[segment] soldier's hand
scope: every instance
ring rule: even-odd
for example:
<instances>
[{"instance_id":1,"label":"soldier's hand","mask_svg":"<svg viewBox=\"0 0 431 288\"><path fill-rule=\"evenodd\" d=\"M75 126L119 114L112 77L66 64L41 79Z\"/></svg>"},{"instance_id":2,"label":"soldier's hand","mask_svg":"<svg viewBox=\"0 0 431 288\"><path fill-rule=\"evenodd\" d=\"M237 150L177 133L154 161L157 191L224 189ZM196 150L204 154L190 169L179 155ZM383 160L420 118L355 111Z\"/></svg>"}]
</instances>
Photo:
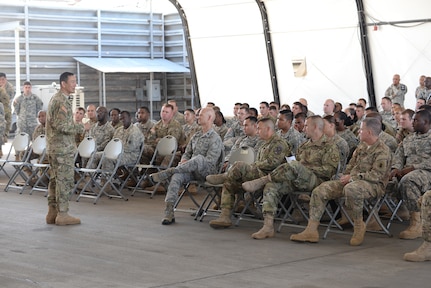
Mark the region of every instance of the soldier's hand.
<instances>
[{"instance_id":1,"label":"soldier's hand","mask_svg":"<svg viewBox=\"0 0 431 288\"><path fill-rule=\"evenodd\" d=\"M398 178L399 176L399 171L398 169L394 169L391 171L390 178L391 179L395 177Z\"/></svg>"},{"instance_id":2,"label":"soldier's hand","mask_svg":"<svg viewBox=\"0 0 431 288\"><path fill-rule=\"evenodd\" d=\"M409 166L407 167L406 167L400 171L401 176L400 174L401 178L402 177L407 174L414 170L414 167L413 166Z\"/></svg>"},{"instance_id":3,"label":"soldier's hand","mask_svg":"<svg viewBox=\"0 0 431 288\"><path fill-rule=\"evenodd\" d=\"M351 176L349 175L342 175L340 178L341 183L344 185L348 184L350 182L351 178Z\"/></svg>"},{"instance_id":4,"label":"soldier's hand","mask_svg":"<svg viewBox=\"0 0 431 288\"><path fill-rule=\"evenodd\" d=\"M85 131L89 131L91 127L91 126L90 122L86 122L84 125L84 127Z\"/></svg>"},{"instance_id":5,"label":"soldier's hand","mask_svg":"<svg viewBox=\"0 0 431 288\"><path fill-rule=\"evenodd\" d=\"M227 161L223 163L222 172L225 172L229 164L229 162Z\"/></svg>"}]
</instances>

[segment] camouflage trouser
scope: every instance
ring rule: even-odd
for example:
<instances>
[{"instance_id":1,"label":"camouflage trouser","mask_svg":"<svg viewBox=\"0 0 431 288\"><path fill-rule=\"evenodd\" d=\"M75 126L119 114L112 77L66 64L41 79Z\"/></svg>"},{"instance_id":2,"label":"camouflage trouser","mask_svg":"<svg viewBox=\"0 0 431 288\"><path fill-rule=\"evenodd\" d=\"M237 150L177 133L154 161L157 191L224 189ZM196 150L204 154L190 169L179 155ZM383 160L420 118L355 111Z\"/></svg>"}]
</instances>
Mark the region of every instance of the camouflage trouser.
<instances>
[{"instance_id":1,"label":"camouflage trouser","mask_svg":"<svg viewBox=\"0 0 431 288\"><path fill-rule=\"evenodd\" d=\"M37 126L38 125L33 125L37 122L31 123L31 125L24 125L27 123L21 124L19 121L17 124L17 132L19 133L24 132L28 134L31 137L34 131Z\"/></svg>"},{"instance_id":2,"label":"camouflage trouser","mask_svg":"<svg viewBox=\"0 0 431 288\"><path fill-rule=\"evenodd\" d=\"M267 183L264 188L263 207L263 212L270 213L275 213L277 209L279 199L288 194L294 191L312 191L312 189L320 183L320 182L312 171L307 168L297 161L292 161L292 162L281 165L271 172L271 182Z\"/></svg>"},{"instance_id":3,"label":"camouflage trouser","mask_svg":"<svg viewBox=\"0 0 431 288\"><path fill-rule=\"evenodd\" d=\"M429 190L422 196L421 215L422 226L423 232L423 239L426 241L431 242L431 190Z\"/></svg>"},{"instance_id":4,"label":"camouflage trouser","mask_svg":"<svg viewBox=\"0 0 431 288\"><path fill-rule=\"evenodd\" d=\"M48 206L56 206L59 212L68 212L69 204L69 197L74 185L74 159L73 155L61 154L54 155L50 153L49 157L50 169L50 179L48 187Z\"/></svg>"},{"instance_id":5,"label":"camouflage trouser","mask_svg":"<svg viewBox=\"0 0 431 288\"><path fill-rule=\"evenodd\" d=\"M431 189L431 172L424 170L415 170L402 177L399 183L399 192L401 193L403 201L406 205L407 209L412 212L420 212L420 210L417 202L420 196L426 191Z\"/></svg>"},{"instance_id":6,"label":"camouflage trouser","mask_svg":"<svg viewBox=\"0 0 431 288\"><path fill-rule=\"evenodd\" d=\"M192 180L204 180L206 176L215 173L215 169L212 165L208 165L207 161L203 155L198 155L192 158L185 162L175 167L174 172L170 180L165 199L165 202L175 203L178 197L178 192L181 186L186 183Z\"/></svg>"},{"instance_id":7,"label":"camouflage trouser","mask_svg":"<svg viewBox=\"0 0 431 288\"><path fill-rule=\"evenodd\" d=\"M150 164L151 161L155 150L151 145L144 145L144 149L141 158L140 163L143 164ZM159 165L165 167L167 167L169 163L171 156L158 156L155 161L155 165ZM175 156L171 166L176 166L179 162L181 157L181 153L177 152Z\"/></svg>"},{"instance_id":8,"label":"camouflage trouser","mask_svg":"<svg viewBox=\"0 0 431 288\"><path fill-rule=\"evenodd\" d=\"M119 165L120 166L127 164L135 164L135 163L137 159L137 154L135 153L123 153L123 155L121 157ZM104 158L102 164L102 168L103 170L112 171L114 170L116 164L116 160L112 160L107 158Z\"/></svg>"},{"instance_id":9,"label":"camouflage trouser","mask_svg":"<svg viewBox=\"0 0 431 288\"><path fill-rule=\"evenodd\" d=\"M227 173L227 179L223 186L222 193L221 203L221 207L231 210L233 207L235 200L235 193L242 193L246 192L242 188L242 182L250 181L267 175L253 165L247 164L243 162L239 161L239 162L234 163Z\"/></svg>"},{"instance_id":10,"label":"camouflage trouser","mask_svg":"<svg viewBox=\"0 0 431 288\"><path fill-rule=\"evenodd\" d=\"M309 214L310 220L319 221L323 214L328 200L336 199L345 196L347 201L345 203L348 210L352 213L351 217L354 219L363 218L363 207L364 199L367 199L383 195L383 191L377 184L373 184L367 181L361 180L354 181L349 183L344 186L343 185L340 180L332 180L330 181L324 182L313 190L310 202L310 210Z\"/></svg>"}]
</instances>

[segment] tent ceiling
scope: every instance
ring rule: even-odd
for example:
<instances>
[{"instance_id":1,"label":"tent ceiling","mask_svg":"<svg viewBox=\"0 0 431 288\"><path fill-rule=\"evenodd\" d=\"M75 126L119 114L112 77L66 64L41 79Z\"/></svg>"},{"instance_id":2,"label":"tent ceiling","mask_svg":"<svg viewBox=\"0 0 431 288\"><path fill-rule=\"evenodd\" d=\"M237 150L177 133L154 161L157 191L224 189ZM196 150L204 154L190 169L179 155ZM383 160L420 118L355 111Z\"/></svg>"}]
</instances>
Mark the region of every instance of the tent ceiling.
<instances>
[{"instance_id":1,"label":"tent ceiling","mask_svg":"<svg viewBox=\"0 0 431 288\"><path fill-rule=\"evenodd\" d=\"M75 60L81 63L99 71L105 73L148 73L155 72L178 73L188 73L191 71L185 67L165 59L157 59L135 58L102 58L80 57L74 57Z\"/></svg>"}]
</instances>

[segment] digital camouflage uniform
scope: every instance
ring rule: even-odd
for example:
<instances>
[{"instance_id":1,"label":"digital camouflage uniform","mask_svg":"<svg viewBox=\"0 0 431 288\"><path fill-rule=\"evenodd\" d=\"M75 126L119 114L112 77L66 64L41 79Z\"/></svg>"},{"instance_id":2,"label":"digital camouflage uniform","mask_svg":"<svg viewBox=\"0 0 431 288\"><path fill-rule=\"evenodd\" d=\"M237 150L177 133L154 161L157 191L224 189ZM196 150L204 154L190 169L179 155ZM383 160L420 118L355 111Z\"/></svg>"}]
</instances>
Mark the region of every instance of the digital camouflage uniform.
<instances>
[{"instance_id":1,"label":"digital camouflage uniform","mask_svg":"<svg viewBox=\"0 0 431 288\"><path fill-rule=\"evenodd\" d=\"M243 132L243 127L238 121L234 121L236 122L233 122L231 127L228 130L224 137L223 143L225 150L226 154L230 151L235 142L238 138L239 137L245 135L244 130Z\"/></svg>"},{"instance_id":2,"label":"digital camouflage uniform","mask_svg":"<svg viewBox=\"0 0 431 288\"><path fill-rule=\"evenodd\" d=\"M235 193L244 193L241 183L262 177L268 174L285 161L285 156L290 155L291 151L286 141L276 134L275 134L268 140L262 143L257 155L255 162L251 164L247 164L243 162L235 162L227 174L227 179L223 185L223 189L221 203L222 208L232 209L233 207L235 197Z\"/></svg>"},{"instance_id":3,"label":"digital camouflage uniform","mask_svg":"<svg viewBox=\"0 0 431 288\"><path fill-rule=\"evenodd\" d=\"M335 134L334 137L330 138L329 140L333 139L332 140L336 145L340 155L340 164L339 171L337 172L341 173L343 172L348 161L349 160L350 152L349 146L345 139L344 139L337 134Z\"/></svg>"},{"instance_id":4,"label":"digital camouflage uniform","mask_svg":"<svg viewBox=\"0 0 431 288\"><path fill-rule=\"evenodd\" d=\"M32 135L32 140L35 140L38 136L43 135L47 134L46 133L46 129L45 125L39 124L34 130L34 131Z\"/></svg>"},{"instance_id":5,"label":"digital camouflage uniform","mask_svg":"<svg viewBox=\"0 0 431 288\"><path fill-rule=\"evenodd\" d=\"M68 212L69 202L69 196L74 185L74 155L76 150L75 137L76 133L83 133L85 129L82 124L76 124L73 119L72 103L68 98L68 96L59 91L51 99L48 106L46 125L47 151L49 159L50 169L50 180L48 190L48 205L57 207L59 212Z\"/></svg>"},{"instance_id":6,"label":"digital camouflage uniform","mask_svg":"<svg viewBox=\"0 0 431 288\"><path fill-rule=\"evenodd\" d=\"M408 131L407 129L402 128L398 130L396 136L396 140L398 143L402 142L404 138L413 133L413 132Z\"/></svg>"},{"instance_id":7,"label":"digital camouflage uniform","mask_svg":"<svg viewBox=\"0 0 431 288\"><path fill-rule=\"evenodd\" d=\"M426 191L422 197L421 204L421 209L422 229L422 235L424 240L428 242L431 242L431 190L427 191L427 193Z\"/></svg>"},{"instance_id":8,"label":"digital camouflage uniform","mask_svg":"<svg viewBox=\"0 0 431 288\"><path fill-rule=\"evenodd\" d=\"M359 143L359 141L358 139L352 131L348 129L343 130L345 131L337 131L337 134L347 142L349 148L348 159L351 157L354 151L357 147Z\"/></svg>"},{"instance_id":9,"label":"digital camouflage uniform","mask_svg":"<svg viewBox=\"0 0 431 288\"><path fill-rule=\"evenodd\" d=\"M388 147L379 139L374 145L369 146L364 143L359 144L347 166L344 175L350 175L352 181L343 186L340 180L333 180L322 183L313 190L310 202L310 220L319 221L324 212L327 201L345 196L347 208L353 213L350 216L354 219L362 219L363 209L363 201L366 199L383 195L389 178L391 162L391 153Z\"/></svg>"},{"instance_id":10,"label":"digital camouflage uniform","mask_svg":"<svg viewBox=\"0 0 431 288\"><path fill-rule=\"evenodd\" d=\"M109 121L109 122L114 129L115 131L118 127L119 128L123 126L123 124L120 120L115 126L112 121ZM150 120L149 122L151 122Z\"/></svg>"},{"instance_id":11,"label":"digital camouflage uniform","mask_svg":"<svg viewBox=\"0 0 431 288\"><path fill-rule=\"evenodd\" d=\"M39 111L43 109L43 103L41 99L37 95L33 94L27 96L23 95L18 96L13 103L14 108L17 115L17 124L18 132L24 132L28 134L28 135L32 135L37 124L37 115Z\"/></svg>"},{"instance_id":12,"label":"digital camouflage uniform","mask_svg":"<svg viewBox=\"0 0 431 288\"><path fill-rule=\"evenodd\" d=\"M396 153L395 152L398 146L398 144L395 138L387 133L382 131L379 135L379 137L389 148L392 153Z\"/></svg>"},{"instance_id":13,"label":"digital camouflage uniform","mask_svg":"<svg viewBox=\"0 0 431 288\"><path fill-rule=\"evenodd\" d=\"M417 86L419 87L416 88L415 95L416 99L422 99L427 100L423 98L422 97L422 96L425 92L426 91L426 87Z\"/></svg>"},{"instance_id":14,"label":"digital camouflage uniform","mask_svg":"<svg viewBox=\"0 0 431 288\"><path fill-rule=\"evenodd\" d=\"M385 123L389 124L392 128L396 129L396 128L398 125L396 121L393 116L391 111L381 111L380 114L382 117L382 121L385 121Z\"/></svg>"},{"instance_id":15,"label":"digital camouflage uniform","mask_svg":"<svg viewBox=\"0 0 431 288\"><path fill-rule=\"evenodd\" d=\"M5 138L1 141L4 142L4 139L7 139L8 134L11 122L11 113L10 102L10 98L6 90L5 89L0 87L0 101L3 105L5 121L5 128L2 135Z\"/></svg>"},{"instance_id":16,"label":"digital camouflage uniform","mask_svg":"<svg viewBox=\"0 0 431 288\"><path fill-rule=\"evenodd\" d=\"M303 143L307 140L306 139L303 134L302 134L295 129L294 130L293 124L290 129L285 133L282 132L282 130L278 130L277 133L281 138L286 140L289 144L291 147L291 151L292 155L296 155L298 147Z\"/></svg>"},{"instance_id":17,"label":"digital camouflage uniform","mask_svg":"<svg viewBox=\"0 0 431 288\"><path fill-rule=\"evenodd\" d=\"M144 136L145 140L148 136L149 138L151 128L153 128L155 124L151 121L149 120L148 119L146 123L137 122L132 125L134 125L138 127Z\"/></svg>"},{"instance_id":18,"label":"digital camouflage uniform","mask_svg":"<svg viewBox=\"0 0 431 288\"><path fill-rule=\"evenodd\" d=\"M89 131L85 133L85 137L89 136L94 138L96 143L96 151L103 151L108 143L113 137L115 131L111 124L108 122L104 123L106 124L100 125L98 123L92 126Z\"/></svg>"},{"instance_id":19,"label":"digital camouflage uniform","mask_svg":"<svg viewBox=\"0 0 431 288\"><path fill-rule=\"evenodd\" d=\"M174 114L173 119L179 122L181 124L179 125L184 125L185 123L185 121L184 114L183 114L178 111Z\"/></svg>"},{"instance_id":20,"label":"digital camouflage uniform","mask_svg":"<svg viewBox=\"0 0 431 288\"><path fill-rule=\"evenodd\" d=\"M174 170L174 173L170 180L166 195L165 202L171 203L175 203L177 199L179 190L182 185L192 180L204 180L207 175L217 173L217 165L220 160L220 156L222 152L223 146L220 136L212 128L204 134L201 130L194 134L187 146L185 152L182 156L181 161L186 160L188 161L179 164Z\"/></svg>"},{"instance_id":21,"label":"digital camouflage uniform","mask_svg":"<svg viewBox=\"0 0 431 288\"><path fill-rule=\"evenodd\" d=\"M424 192L431 189L431 130L426 133L420 134L416 132L406 137L398 147L395 154L392 168L401 170L406 167L413 166L415 170L412 171L402 177L399 183L398 188L407 207L410 212L420 212L417 201Z\"/></svg>"},{"instance_id":22,"label":"digital camouflage uniform","mask_svg":"<svg viewBox=\"0 0 431 288\"><path fill-rule=\"evenodd\" d=\"M258 135L253 136L249 136L245 135L243 136L242 136L236 141L231 150L225 157L224 161L226 162L227 161L228 162L232 154L236 150L241 148L242 147L250 147L254 149L255 153L256 156L260 147L264 142Z\"/></svg>"},{"instance_id":23,"label":"digital camouflage uniform","mask_svg":"<svg viewBox=\"0 0 431 288\"><path fill-rule=\"evenodd\" d=\"M123 145L123 153L120 160L120 165L130 164L134 164L139 156L141 145L143 146L144 138L140 130L135 125L130 125L127 129L123 127L116 129L112 138L119 138ZM105 158L102 164L102 168L105 170L113 170L115 165L114 161L109 159Z\"/></svg>"},{"instance_id":24,"label":"digital camouflage uniform","mask_svg":"<svg viewBox=\"0 0 431 288\"><path fill-rule=\"evenodd\" d=\"M184 134L183 132L185 138L184 143L187 144L188 144L193 135L199 130L201 130L201 127L195 122L192 123L194 124L184 124L183 127L182 125Z\"/></svg>"},{"instance_id":25,"label":"digital camouflage uniform","mask_svg":"<svg viewBox=\"0 0 431 288\"><path fill-rule=\"evenodd\" d=\"M223 142L224 140L224 139L229 129L229 127L225 124L223 124L220 126L213 125L213 129L218 133L222 140Z\"/></svg>"},{"instance_id":26,"label":"digital camouflage uniform","mask_svg":"<svg viewBox=\"0 0 431 288\"><path fill-rule=\"evenodd\" d=\"M385 92L385 96L390 98L392 101L392 103L397 103L402 105L400 106L404 106L405 95L407 92L407 86L403 84L399 83L396 87L393 83L390 87L389 86Z\"/></svg>"},{"instance_id":27,"label":"digital camouflage uniform","mask_svg":"<svg viewBox=\"0 0 431 288\"><path fill-rule=\"evenodd\" d=\"M323 135L319 140L315 141L309 140L301 145L296 156L296 160L281 165L270 173L271 181L265 185L264 189L263 206L263 213L275 214L278 204L278 200L283 196L296 190L303 191L310 191L324 181L328 181L335 173L340 161L340 155L337 147L334 142Z\"/></svg>"}]
</instances>

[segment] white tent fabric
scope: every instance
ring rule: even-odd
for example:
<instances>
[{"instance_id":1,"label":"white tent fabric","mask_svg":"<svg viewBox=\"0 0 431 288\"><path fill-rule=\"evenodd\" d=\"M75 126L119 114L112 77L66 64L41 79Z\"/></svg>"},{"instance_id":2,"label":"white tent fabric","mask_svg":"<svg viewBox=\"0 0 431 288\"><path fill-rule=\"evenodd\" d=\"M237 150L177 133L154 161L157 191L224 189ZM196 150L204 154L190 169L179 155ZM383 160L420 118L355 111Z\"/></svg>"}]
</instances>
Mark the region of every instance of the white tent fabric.
<instances>
[{"instance_id":1,"label":"white tent fabric","mask_svg":"<svg viewBox=\"0 0 431 288\"><path fill-rule=\"evenodd\" d=\"M281 103L291 104L301 98L308 99L310 109L316 113L322 113L322 106L325 99L330 98L341 103L345 106L361 97L368 99L367 85L361 47L361 36L358 24L358 14L355 0L308 0L296 1L274 0L262 0L267 10L275 62L279 93ZM199 90L202 105L209 101L215 102L225 113L229 115L235 102L246 102L254 107L258 107L259 101L273 101L273 96L260 11L255 0L177 0L183 9L188 21ZM378 105L386 89L392 82L392 75L401 74L401 82L408 86L405 104L406 108L414 108L415 104L414 92L417 86L420 75L431 75L431 37L431 23L419 19L428 19L431 8L431 2L427 0L383 0L377 1L363 0L366 15L368 38L370 45L375 91ZM306 59L307 74L303 77L294 77L292 61L296 59ZM375 31L373 23L378 23Z\"/></svg>"}]
</instances>

